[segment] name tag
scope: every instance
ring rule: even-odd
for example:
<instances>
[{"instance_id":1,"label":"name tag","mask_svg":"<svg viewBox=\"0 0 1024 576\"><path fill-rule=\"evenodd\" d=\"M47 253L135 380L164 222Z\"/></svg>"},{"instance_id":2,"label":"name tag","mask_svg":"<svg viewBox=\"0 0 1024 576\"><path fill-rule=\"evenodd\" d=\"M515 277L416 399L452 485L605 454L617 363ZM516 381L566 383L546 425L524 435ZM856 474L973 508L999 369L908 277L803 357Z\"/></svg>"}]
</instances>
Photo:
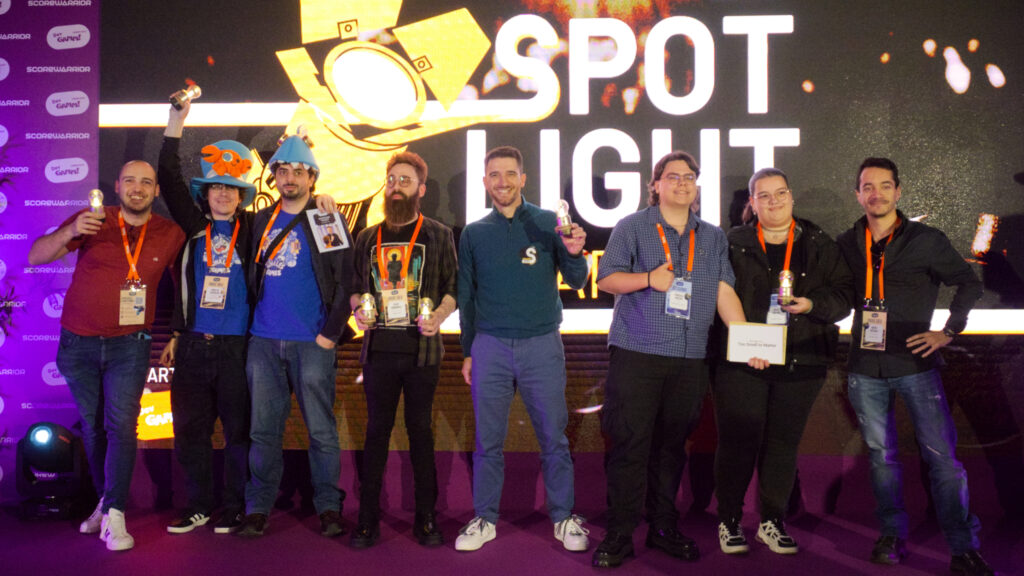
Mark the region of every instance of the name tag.
<instances>
[{"instance_id":1,"label":"name tag","mask_svg":"<svg viewBox=\"0 0 1024 576\"><path fill-rule=\"evenodd\" d=\"M788 312L782 309L778 302L778 293L772 293L770 300L770 305L766 320L766 324L773 325L788 325Z\"/></svg>"},{"instance_id":2,"label":"name tag","mask_svg":"<svg viewBox=\"0 0 1024 576\"><path fill-rule=\"evenodd\" d=\"M205 278L202 293L200 304L200 308L221 310L225 308L228 288L229 277L212 275L208 274Z\"/></svg>"},{"instance_id":3,"label":"name tag","mask_svg":"<svg viewBox=\"0 0 1024 576\"><path fill-rule=\"evenodd\" d=\"M885 351L887 311L877 308L869 308L862 311L862 321L861 348L867 350Z\"/></svg>"},{"instance_id":4,"label":"name tag","mask_svg":"<svg viewBox=\"0 0 1024 576\"><path fill-rule=\"evenodd\" d=\"M692 282L676 277L666 294L665 305L665 313L675 317L688 320L690 317L692 290Z\"/></svg>"},{"instance_id":5,"label":"name tag","mask_svg":"<svg viewBox=\"0 0 1024 576\"><path fill-rule=\"evenodd\" d=\"M400 289L388 290L382 293L382 297L385 313L385 326L409 325L409 310L407 289L401 287Z\"/></svg>"},{"instance_id":6,"label":"name tag","mask_svg":"<svg viewBox=\"0 0 1024 576\"><path fill-rule=\"evenodd\" d=\"M146 301L146 286L142 284L132 284L124 284L119 291L119 325L125 326L136 325L141 325L145 323Z\"/></svg>"}]
</instances>

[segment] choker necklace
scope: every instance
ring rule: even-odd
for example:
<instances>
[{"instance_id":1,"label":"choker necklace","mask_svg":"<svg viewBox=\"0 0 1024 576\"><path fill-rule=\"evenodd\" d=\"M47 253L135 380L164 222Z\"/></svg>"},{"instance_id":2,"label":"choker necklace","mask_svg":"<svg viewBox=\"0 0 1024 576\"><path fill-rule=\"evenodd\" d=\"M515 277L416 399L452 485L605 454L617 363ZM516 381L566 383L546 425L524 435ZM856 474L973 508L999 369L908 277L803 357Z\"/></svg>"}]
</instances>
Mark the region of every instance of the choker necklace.
<instances>
[{"instance_id":1,"label":"choker necklace","mask_svg":"<svg viewBox=\"0 0 1024 576\"><path fill-rule=\"evenodd\" d=\"M787 224L783 227L774 229L767 228L762 225L762 230L766 233L773 234L788 233L791 224Z\"/></svg>"}]
</instances>

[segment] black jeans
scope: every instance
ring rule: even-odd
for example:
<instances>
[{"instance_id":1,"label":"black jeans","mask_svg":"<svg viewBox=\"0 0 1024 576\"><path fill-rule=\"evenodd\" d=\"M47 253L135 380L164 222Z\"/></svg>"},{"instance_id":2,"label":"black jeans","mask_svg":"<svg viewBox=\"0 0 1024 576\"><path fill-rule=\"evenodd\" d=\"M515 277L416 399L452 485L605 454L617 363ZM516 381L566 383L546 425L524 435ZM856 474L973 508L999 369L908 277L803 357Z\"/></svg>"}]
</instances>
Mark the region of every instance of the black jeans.
<instances>
[{"instance_id":1,"label":"black jeans","mask_svg":"<svg viewBox=\"0 0 1024 576\"><path fill-rule=\"evenodd\" d=\"M792 371L782 367L772 367L757 375L743 366L722 363L718 366L712 386L718 431L718 444L715 464L718 517L723 521L742 518L743 500L756 464L758 472L759 503L762 520L783 519L794 481L798 448L812 407L824 383L826 367L805 367Z\"/></svg>"},{"instance_id":2,"label":"black jeans","mask_svg":"<svg viewBox=\"0 0 1024 576\"><path fill-rule=\"evenodd\" d=\"M675 499L686 460L685 445L699 418L701 405L708 386L708 367L705 359L685 359L646 354L612 346L601 421L603 432L609 445L606 460L606 473L608 485L608 530L630 535L639 523L646 481L648 522L655 528L675 527L679 514L675 507Z\"/></svg>"},{"instance_id":3,"label":"black jeans","mask_svg":"<svg viewBox=\"0 0 1024 576\"><path fill-rule=\"evenodd\" d=\"M399 399L404 393L404 417L408 435L415 491L416 515L433 514L438 494L434 450L434 441L431 427L433 398L439 378L440 365L417 367L415 354L371 353L368 363L363 365L364 388L366 396L368 417L361 478L359 523L374 525L380 520L380 496L383 476L388 456L390 436L393 429Z\"/></svg>"},{"instance_id":4,"label":"black jeans","mask_svg":"<svg viewBox=\"0 0 1024 576\"><path fill-rule=\"evenodd\" d=\"M210 514L214 506L211 439L217 417L221 419L225 443L224 456L225 463L224 506L231 511L244 511L244 494L248 473L250 403L245 368L246 341L244 336L215 336L209 339L198 333L187 332L180 335L171 392L176 457L184 471L190 510Z\"/></svg>"}]
</instances>

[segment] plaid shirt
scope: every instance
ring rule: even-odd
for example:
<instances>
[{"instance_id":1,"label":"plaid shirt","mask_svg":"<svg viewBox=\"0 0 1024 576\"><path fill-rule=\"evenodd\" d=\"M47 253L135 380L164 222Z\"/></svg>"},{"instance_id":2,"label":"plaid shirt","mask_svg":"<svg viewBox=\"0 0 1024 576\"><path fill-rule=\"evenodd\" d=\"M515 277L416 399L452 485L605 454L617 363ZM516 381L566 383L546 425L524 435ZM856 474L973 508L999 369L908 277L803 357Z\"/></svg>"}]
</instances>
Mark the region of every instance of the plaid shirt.
<instances>
[{"instance_id":1,"label":"plaid shirt","mask_svg":"<svg viewBox=\"0 0 1024 576\"><path fill-rule=\"evenodd\" d=\"M689 230L695 230L695 254L691 280L693 284L690 319L685 320L665 313L665 293L649 288L615 296L614 314L608 337L609 345L643 353L672 357L700 359L705 357L710 327L716 312L719 281L734 286L735 278L728 257L728 243L725 233L719 228L703 221L693 214L689 217L685 231L681 234L665 222L657 206L652 206L619 220L613 230L603 255L599 261L598 280L616 272L647 273L665 263L665 253L656 226L660 222L666 235L676 276L683 276L686 271L689 248Z\"/></svg>"},{"instance_id":2,"label":"plaid shirt","mask_svg":"<svg viewBox=\"0 0 1024 576\"><path fill-rule=\"evenodd\" d=\"M425 216L416 244L425 246L425 268L422 272L420 296L430 298L438 307L446 294L456 300L457 292L457 265L456 252L451 229L439 222ZM360 232L355 242L353 283L350 290L352 294L372 293L380 301L378 290L372 285L370 266L376 259L377 229L385 223L381 222ZM430 337L418 336L417 366L431 366L440 364L444 351L441 332ZM369 330L365 333L360 358L361 363L367 363L376 330Z\"/></svg>"}]
</instances>

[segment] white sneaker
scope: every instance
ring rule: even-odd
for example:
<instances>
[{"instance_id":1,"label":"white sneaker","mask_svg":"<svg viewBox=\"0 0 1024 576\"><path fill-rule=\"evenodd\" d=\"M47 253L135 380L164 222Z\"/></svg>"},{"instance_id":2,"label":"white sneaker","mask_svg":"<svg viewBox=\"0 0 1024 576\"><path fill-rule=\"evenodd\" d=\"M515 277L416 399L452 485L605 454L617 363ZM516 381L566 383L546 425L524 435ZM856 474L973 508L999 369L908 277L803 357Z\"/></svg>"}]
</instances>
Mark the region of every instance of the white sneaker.
<instances>
[{"instance_id":1,"label":"white sneaker","mask_svg":"<svg viewBox=\"0 0 1024 576\"><path fill-rule=\"evenodd\" d=\"M556 539L562 542L565 549L574 552L583 552L587 550L589 545L588 535L590 531L581 525L586 521L583 517L576 515L572 515L567 518L559 522L554 524L554 535Z\"/></svg>"},{"instance_id":2,"label":"white sneaker","mask_svg":"<svg viewBox=\"0 0 1024 576\"><path fill-rule=\"evenodd\" d=\"M103 516L100 533L100 539L106 542L107 549L111 551L122 551L131 549L134 545L134 540L132 536L127 533L124 513L119 510L111 508L106 515Z\"/></svg>"},{"instance_id":3,"label":"white sneaker","mask_svg":"<svg viewBox=\"0 0 1024 576\"><path fill-rule=\"evenodd\" d=\"M100 532L103 517L102 508L103 502L101 498L95 509L90 516L81 523L79 529L81 534L94 534Z\"/></svg>"},{"instance_id":4,"label":"white sneaker","mask_svg":"<svg viewBox=\"0 0 1024 576\"><path fill-rule=\"evenodd\" d=\"M769 520L760 523L756 539L765 544L774 552L778 554L796 554L798 551L798 546L794 539L789 536L785 530L783 522L779 520Z\"/></svg>"},{"instance_id":5,"label":"white sneaker","mask_svg":"<svg viewBox=\"0 0 1024 576\"><path fill-rule=\"evenodd\" d=\"M746 554L749 550L749 546L738 521L734 519L727 522L719 522L718 532L721 550L727 554Z\"/></svg>"},{"instance_id":6,"label":"white sneaker","mask_svg":"<svg viewBox=\"0 0 1024 576\"><path fill-rule=\"evenodd\" d=\"M466 525L461 529L455 543L456 550L461 551L474 551L480 548L486 543L496 538L496 526L481 517L475 517Z\"/></svg>"}]
</instances>

